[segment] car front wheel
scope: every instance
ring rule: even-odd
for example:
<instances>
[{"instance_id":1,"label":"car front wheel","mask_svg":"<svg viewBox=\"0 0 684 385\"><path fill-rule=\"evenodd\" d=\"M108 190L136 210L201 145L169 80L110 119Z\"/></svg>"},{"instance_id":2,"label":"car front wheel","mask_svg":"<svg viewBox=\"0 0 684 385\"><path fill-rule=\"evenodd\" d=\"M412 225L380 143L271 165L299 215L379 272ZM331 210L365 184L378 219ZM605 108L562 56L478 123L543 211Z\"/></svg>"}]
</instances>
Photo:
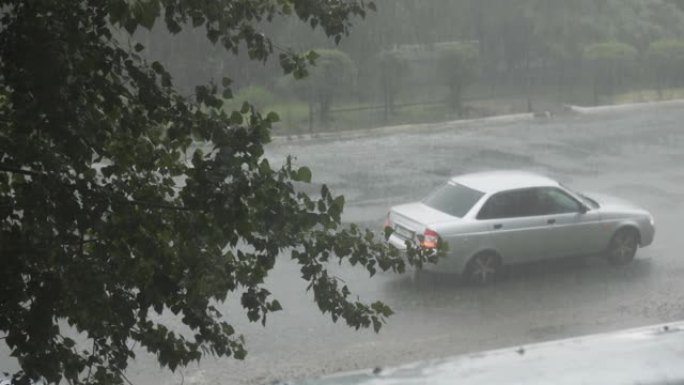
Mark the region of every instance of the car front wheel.
<instances>
[{"instance_id":1,"label":"car front wheel","mask_svg":"<svg viewBox=\"0 0 684 385\"><path fill-rule=\"evenodd\" d=\"M611 263L618 265L623 265L631 262L634 258L638 248L638 233L633 229L626 228L618 231L613 237L608 249L608 258Z\"/></svg>"},{"instance_id":2,"label":"car front wheel","mask_svg":"<svg viewBox=\"0 0 684 385\"><path fill-rule=\"evenodd\" d=\"M498 255L491 253L481 253L472 258L468 264L465 271L465 276L469 283L479 285L485 285L494 282L498 277L501 271L502 263Z\"/></svg>"}]
</instances>

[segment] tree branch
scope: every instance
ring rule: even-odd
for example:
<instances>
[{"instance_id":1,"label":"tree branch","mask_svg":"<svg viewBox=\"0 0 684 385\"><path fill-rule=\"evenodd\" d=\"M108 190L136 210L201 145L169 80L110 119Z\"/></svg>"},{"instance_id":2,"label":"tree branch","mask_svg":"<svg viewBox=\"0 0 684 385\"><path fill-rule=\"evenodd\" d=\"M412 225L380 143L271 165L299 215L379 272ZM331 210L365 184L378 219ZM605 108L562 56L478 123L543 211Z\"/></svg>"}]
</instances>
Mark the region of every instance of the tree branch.
<instances>
[{"instance_id":1,"label":"tree branch","mask_svg":"<svg viewBox=\"0 0 684 385\"><path fill-rule=\"evenodd\" d=\"M135 206L140 206L148 208L154 208L167 210L186 211L203 211L202 209L196 208L187 207L153 202L149 202L133 200L119 200L117 201L112 201L112 204L119 204Z\"/></svg>"},{"instance_id":2,"label":"tree branch","mask_svg":"<svg viewBox=\"0 0 684 385\"><path fill-rule=\"evenodd\" d=\"M112 201L112 204L120 204L137 206L141 206L149 208L153 208L169 210L186 211L203 211L198 208L193 208L160 203L154 202L149 202L134 200L119 200L117 201ZM43 173L32 171L10 166L0 165L0 171L9 172L15 174L19 174L38 177L45 176L45 173Z\"/></svg>"},{"instance_id":3,"label":"tree branch","mask_svg":"<svg viewBox=\"0 0 684 385\"><path fill-rule=\"evenodd\" d=\"M91 362L88 366L88 372L86 382L89 382L91 377L93 363ZM93 338L92 352L91 350L91 357L95 355L96 342Z\"/></svg>"},{"instance_id":4,"label":"tree branch","mask_svg":"<svg viewBox=\"0 0 684 385\"><path fill-rule=\"evenodd\" d=\"M125 375L123 372L119 371L119 373L124 380L130 385L134 385Z\"/></svg>"},{"instance_id":5,"label":"tree branch","mask_svg":"<svg viewBox=\"0 0 684 385\"><path fill-rule=\"evenodd\" d=\"M35 171L26 170L14 167L4 165L0 165L0 171L8 172L16 174L20 174L25 175L34 176L38 177L43 175L42 173L34 172Z\"/></svg>"}]
</instances>

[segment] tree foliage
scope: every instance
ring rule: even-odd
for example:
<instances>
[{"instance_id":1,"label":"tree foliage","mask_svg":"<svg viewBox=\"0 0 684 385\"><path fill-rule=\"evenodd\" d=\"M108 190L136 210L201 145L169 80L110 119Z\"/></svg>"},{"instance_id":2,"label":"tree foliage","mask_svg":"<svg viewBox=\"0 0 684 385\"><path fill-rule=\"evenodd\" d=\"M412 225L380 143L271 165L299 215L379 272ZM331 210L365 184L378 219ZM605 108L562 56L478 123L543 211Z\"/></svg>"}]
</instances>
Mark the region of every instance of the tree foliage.
<instances>
[{"instance_id":1,"label":"tree foliage","mask_svg":"<svg viewBox=\"0 0 684 385\"><path fill-rule=\"evenodd\" d=\"M386 248L371 232L340 224L344 200L323 186L317 198L296 191L295 184L311 182L311 171L288 160L274 168L263 156L271 124L279 119L274 113L263 115L246 102L239 111L224 112L221 95L229 98L231 80L196 87L193 97L180 96L163 64L143 59L145 47L130 36L139 28L150 28L160 19L173 34L184 28L203 28L208 39L234 53L243 48L253 60L265 60L275 52L271 39L257 30L257 24L292 14L338 42L349 30L351 17L364 15L369 5L361 1L267 0L32 1L2 0L0 24L0 266L0 329L4 341L22 368L14 377L18 384L40 377L52 382L100 384L121 383L135 344L156 355L161 365L173 370L209 354L242 358L246 353L244 341L218 307L229 296L238 296L250 320L266 324L267 314L282 307L262 284L279 256L287 252L298 264L321 311L355 328L372 327L377 331L392 312L384 303L363 303L326 271L326 263L336 260L365 268L371 276L380 270L404 271L406 262L420 264L435 257L410 247L406 261L393 249ZM310 58L285 50L277 55L284 72L305 77ZM186 328L182 331L172 329L159 314L176 316Z\"/></svg>"},{"instance_id":2,"label":"tree foliage","mask_svg":"<svg viewBox=\"0 0 684 385\"><path fill-rule=\"evenodd\" d=\"M659 91L668 86L681 85L684 78L682 74L682 68L684 68L684 40L669 39L655 41L651 44L646 52L646 56L652 74L654 75L656 84Z\"/></svg>"},{"instance_id":3,"label":"tree foliage","mask_svg":"<svg viewBox=\"0 0 684 385\"><path fill-rule=\"evenodd\" d=\"M638 51L632 46L628 44L620 42L603 42L591 44L585 47L584 53L584 57L591 67L594 75L594 94L595 104L598 104L598 98L600 94L612 94L617 86L621 84L626 76L634 69L638 55Z\"/></svg>"},{"instance_id":4,"label":"tree foliage","mask_svg":"<svg viewBox=\"0 0 684 385\"><path fill-rule=\"evenodd\" d=\"M360 80L352 102L366 102L370 105L381 105L384 95L383 87L371 87L379 77L373 74L377 52L398 50L403 46L419 45L428 49L436 44L461 41L475 41L482 73L471 94L481 96L486 88L492 94L520 95L526 91L535 94L546 94L552 85L557 87L560 102L582 103L587 91L593 86L593 68L582 61L585 46L598 42L620 41L635 47L642 56L653 41L684 38L684 13L678 0L459 0L431 0L429 4L414 0L376 0L380 12L369 13L369 22L357 23L351 36L336 46L321 34L311 34L309 25L301 22L294 14L262 26L269 36L276 36L275 44L282 46L297 46L304 50L318 47L343 50L356 63ZM190 76L196 79L208 79L221 68L228 68L241 76L235 80L238 86L258 85L270 87L283 75L277 65L254 66L246 54L228 58L223 50L207 50L206 54L199 53L198 34L181 34L178 40L186 39L183 49L198 48L197 53L178 60L177 50L167 50L157 56L184 64L169 67L174 74L175 83L179 83L179 77ZM437 75L428 80L413 64L412 71L401 81L412 86L412 101L406 94L405 103L420 102L420 96L442 93ZM630 85L648 87L647 80L657 81L650 73L647 59L638 63L640 70L624 80ZM151 42L153 47L167 47L162 36ZM216 54L210 61L205 57ZM341 98L336 96L335 103L339 103Z\"/></svg>"},{"instance_id":5,"label":"tree foliage","mask_svg":"<svg viewBox=\"0 0 684 385\"><path fill-rule=\"evenodd\" d=\"M310 58L316 65L310 69L307 77L303 79L293 79L288 77L284 83L286 88L295 89L300 98L307 101L313 115L314 108L317 108L320 122L326 125L330 119L330 112L336 98L346 93L350 93L353 88L356 70L354 63L347 54L342 51L334 49L316 49L310 53Z\"/></svg>"},{"instance_id":6,"label":"tree foliage","mask_svg":"<svg viewBox=\"0 0 684 385\"><path fill-rule=\"evenodd\" d=\"M407 60L395 51L384 51L377 55L376 60L377 72L383 96L384 106L384 117L386 121L389 117L389 113L395 113L395 100L401 89L403 81L410 72L410 69Z\"/></svg>"},{"instance_id":7,"label":"tree foliage","mask_svg":"<svg viewBox=\"0 0 684 385\"><path fill-rule=\"evenodd\" d=\"M474 45L466 43L458 43L458 44L447 47L439 54L438 67L439 74L443 81L448 87L450 92L448 101L451 108L458 112L459 116L463 116L463 103L462 96L464 91L467 86L475 82L479 73L478 60L478 52Z\"/></svg>"}]
</instances>

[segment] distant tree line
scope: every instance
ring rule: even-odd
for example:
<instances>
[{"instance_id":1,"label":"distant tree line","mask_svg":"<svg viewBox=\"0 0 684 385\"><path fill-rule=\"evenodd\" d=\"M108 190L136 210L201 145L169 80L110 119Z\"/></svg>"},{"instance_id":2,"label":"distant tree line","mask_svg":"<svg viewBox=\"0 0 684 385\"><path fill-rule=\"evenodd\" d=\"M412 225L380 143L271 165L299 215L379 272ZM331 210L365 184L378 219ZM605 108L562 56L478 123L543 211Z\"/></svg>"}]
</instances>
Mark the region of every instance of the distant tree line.
<instances>
[{"instance_id":1,"label":"distant tree line","mask_svg":"<svg viewBox=\"0 0 684 385\"><path fill-rule=\"evenodd\" d=\"M292 93L277 63L256 64L249 60L249 51L230 56L207 43L200 33L189 31L169 45L163 34L152 31L148 36L152 53L166 60L181 87L210 79L220 79L224 72L240 73L238 87L259 86L284 98L300 100L309 106L309 122L315 120L324 125L331 119L331 111L339 101L380 106L386 119L393 114L399 101L416 101L439 98L456 114L465 115L464 100L469 88L476 87L482 97L493 97L506 89L510 94L527 95L528 109L532 109L531 95L538 89L555 89L554 97L559 102L575 102L574 91L579 87L585 88L589 103L599 104L608 100L614 93L645 88L656 89L661 97L665 89L683 86L684 80L684 1L677 0L431 0L428 7L422 0L376 0L377 12L371 12L365 22L357 24L351 37L337 45L322 34L316 36L293 18L261 25L262 33L273 38L278 47L291 47L298 50L317 49L320 54L318 70Z\"/></svg>"}]
</instances>

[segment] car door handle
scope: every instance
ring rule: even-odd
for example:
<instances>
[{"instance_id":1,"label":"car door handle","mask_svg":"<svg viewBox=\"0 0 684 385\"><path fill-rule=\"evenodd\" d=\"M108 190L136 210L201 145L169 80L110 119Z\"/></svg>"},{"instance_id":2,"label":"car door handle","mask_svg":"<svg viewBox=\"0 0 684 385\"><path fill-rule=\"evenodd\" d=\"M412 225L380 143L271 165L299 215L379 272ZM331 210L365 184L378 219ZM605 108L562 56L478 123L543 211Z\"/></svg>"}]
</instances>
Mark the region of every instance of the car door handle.
<instances>
[{"instance_id":1,"label":"car door handle","mask_svg":"<svg viewBox=\"0 0 684 385\"><path fill-rule=\"evenodd\" d=\"M496 224L492 226L494 227L492 228L496 229L500 229L504 226L501 224Z\"/></svg>"},{"instance_id":2,"label":"car door handle","mask_svg":"<svg viewBox=\"0 0 684 385\"><path fill-rule=\"evenodd\" d=\"M556 222L556 220L554 219L548 219L547 222L549 224L555 224Z\"/></svg>"}]
</instances>

